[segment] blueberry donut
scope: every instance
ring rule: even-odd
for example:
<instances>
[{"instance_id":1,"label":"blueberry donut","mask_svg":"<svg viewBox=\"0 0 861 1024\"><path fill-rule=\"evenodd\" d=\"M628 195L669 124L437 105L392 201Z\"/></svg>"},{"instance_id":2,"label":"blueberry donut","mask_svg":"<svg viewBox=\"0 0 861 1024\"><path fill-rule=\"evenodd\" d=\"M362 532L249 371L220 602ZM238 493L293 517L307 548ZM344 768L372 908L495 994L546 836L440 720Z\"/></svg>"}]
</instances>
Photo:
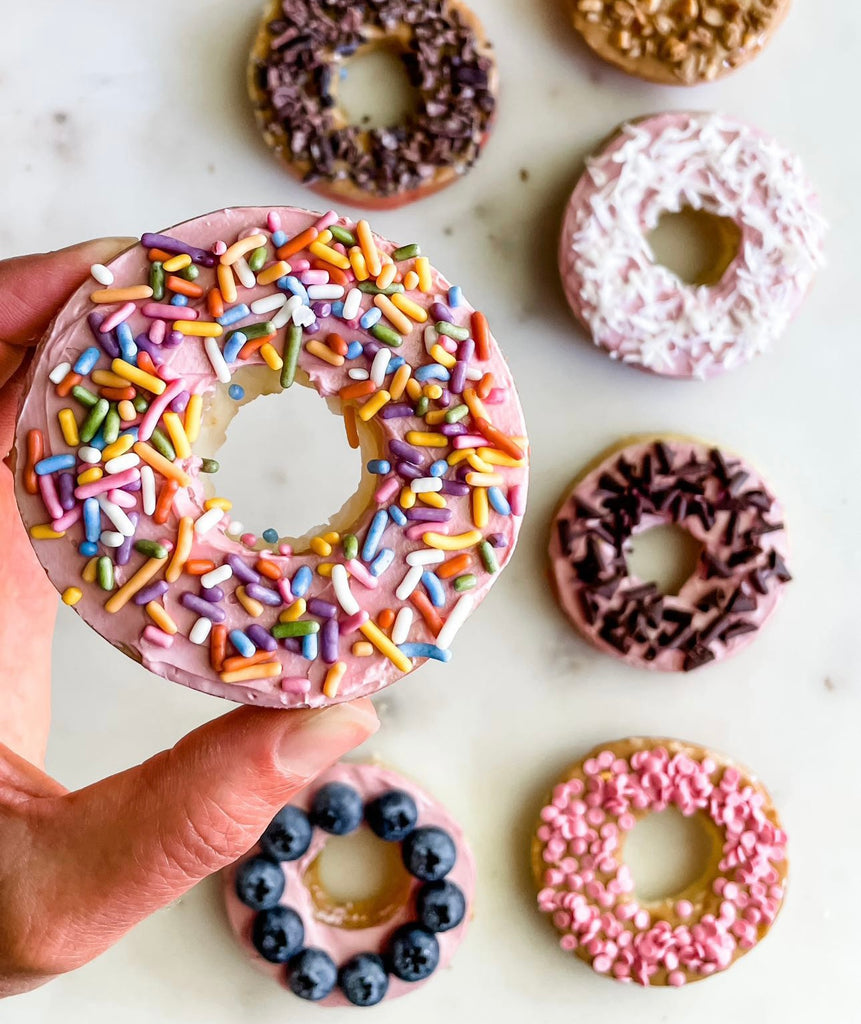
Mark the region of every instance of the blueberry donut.
<instances>
[{"instance_id":1,"label":"blueberry donut","mask_svg":"<svg viewBox=\"0 0 861 1024\"><path fill-rule=\"evenodd\" d=\"M523 418L510 372L482 314L433 268L416 243L398 246L374 235L368 225L293 208L225 210L181 224L167 234L148 234L106 268L113 283L84 285L62 310L35 356L17 427L16 498L41 562L65 601L110 642L163 677L234 700L279 707L319 706L377 692L430 658L446 663L456 633L491 587L512 554L525 504L528 459ZM330 526L295 539L270 526L257 535L233 517L231 498L215 489L216 450L239 407L258 396L288 389L296 382L308 384L343 415L347 442L367 455L361 485ZM289 463L293 441L274 427L248 456L265 465Z\"/></svg>"},{"instance_id":2,"label":"blueberry donut","mask_svg":"<svg viewBox=\"0 0 861 1024\"><path fill-rule=\"evenodd\" d=\"M538 910L549 916L560 935L561 949L575 953L598 973L620 981L642 985L680 987L727 969L764 939L782 908L788 880L787 838L769 794L756 777L727 758L698 745L668 739L630 738L600 745L565 773L542 809L532 846L532 867L538 890ZM710 840L711 853L698 878L681 891L665 898L649 901L638 897L631 872L623 860L626 836L643 817L670 809L698 818Z\"/></svg>"},{"instance_id":3,"label":"blueberry donut","mask_svg":"<svg viewBox=\"0 0 861 1024\"><path fill-rule=\"evenodd\" d=\"M327 1005L368 1006L409 993L450 962L471 918L475 879L474 861L459 827L441 806L403 777L373 765L339 764L328 771L277 815L250 854L224 872L227 912L234 932L257 966L301 998ZM329 894L320 873L320 857L330 837L353 834L363 827L391 846L395 855L383 891L364 901L338 901Z\"/></svg>"},{"instance_id":4,"label":"blueberry donut","mask_svg":"<svg viewBox=\"0 0 861 1024\"><path fill-rule=\"evenodd\" d=\"M676 112L659 114L626 124L589 161L569 201L562 228L558 263L566 296L575 316L611 358L654 373L677 378L709 378L747 362L781 336L799 308L823 259L824 224L818 199L797 158L757 130L722 115ZM734 256L718 281L710 286L683 283L670 269L656 263L647 237L663 214L691 208L733 221L741 237Z\"/></svg>"},{"instance_id":5,"label":"blueberry donut","mask_svg":"<svg viewBox=\"0 0 861 1024\"><path fill-rule=\"evenodd\" d=\"M594 646L637 667L671 671L689 671L737 652L751 642L775 608L791 575L787 567L787 540L780 503L753 468L738 458L702 442L676 437L645 436L626 440L597 458L577 479L554 518L550 541L551 575L561 607L577 630ZM655 584L630 575L625 558L633 535L663 524L674 524L686 530L701 546L697 566L676 595L663 595Z\"/></svg>"},{"instance_id":6,"label":"blueberry donut","mask_svg":"<svg viewBox=\"0 0 861 1024\"><path fill-rule=\"evenodd\" d=\"M489 136L496 110L497 74L493 51L475 14L458 0L359 0L270 0L252 51L249 69L249 88L258 127L283 166L315 191L331 199L369 208L390 208L400 206L442 189L459 179L477 159ZM402 59L414 92L415 106L402 123L386 128L369 128L350 123L338 100L338 83L345 59L381 48L393 49Z\"/></svg>"}]
</instances>

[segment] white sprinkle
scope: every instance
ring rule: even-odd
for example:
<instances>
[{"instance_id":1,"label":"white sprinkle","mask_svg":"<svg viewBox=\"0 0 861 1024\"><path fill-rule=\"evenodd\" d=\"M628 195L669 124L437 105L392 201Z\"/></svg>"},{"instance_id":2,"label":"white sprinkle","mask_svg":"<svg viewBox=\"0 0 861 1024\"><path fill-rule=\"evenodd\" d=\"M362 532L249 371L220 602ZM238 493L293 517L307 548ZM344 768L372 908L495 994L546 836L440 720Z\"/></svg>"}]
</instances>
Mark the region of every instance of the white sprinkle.
<instances>
[{"instance_id":1,"label":"white sprinkle","mask_svg":"<svg viewBox=\"0 0 861 1024\"><path fill-rule=\"evenodd\" d=\"M239 537L244 531L244 526L240 521L232 520L226 528L225 532L231 537Z\"/></svg>"},{"instance_id":2,"label":"white sprinkle","mask_svg":"<svg viewBox=\"0 0 861 1024\"><path fill-rule=\"evenodd\" d=\"M395 593L397 598L402 601L408 599L418 585L421 579L423 571L422 566L412 566L407 572Z\"/></svg>"},{"instance_id":3,"label":"white sprinkle","mask_svg":"<svg viewBox=\"0 0 861 1024\"><path fill-rule=\"evenodd\" d=\"M101 460L101 452L97 449L90 446L84 446L78 449L77 456L83 462L92 465L98 464Z\"/></svg>"},{"instance_id":4,"label":"white sprinkle","mask_svg":"<svg viewBox=\"0 0 861 1024\"><path fill-rule=\"evenodd\" d=\"M351 288L347 294L344 300L343 319L348 321L356 318L360 310L362 294L358 288Z\"/></svg>"},{"instance_id":5,"label":"white sprinkle","mask_svg":"<svg viewBox=\"0 0 861 1024\"><path fill-rule=\"evenodd\" d=\"M466 372L466 377L468 380L475 381L480 380L483 376L483 371L476 367L469 367Z\"/></svg>"},{"instance_id":6,"label":"white sprinkle","mask_svg":"<svg viewBox=\"0 0 861 1024\"><path fill-rule=\"evenodd\" d=\"M97 495L97 500L100 507L105 515L116 528L120 535L124 537L130 537L134 535L135 531L135 526L122 508L115 503L109 500L105 494Z\"/></svg>"},{"instance_id":7,"label":"white sprinkle","mask_svg":"<svg viewBox=\"0 0 861 1024\"><path fill-rule=\"evenodd\" d=\"M408 553L406 559L407 564L414 566L423 566L439 564L445 560L446 554L444 551L430 548L426 548Z\"/></svg>"},{"instance_id":8,"label":"white sprinkle","mask_svg":"<svg viewBox=\"0 0 861 1024\"><path fill-rule=\"evenodd\" d=\"M314 301L327 301L336 300L342 298L345 290L344 287L339 285L326 284L324 285L311 285L307 287L308 298Z\"/></svg>"},{"instance_id":9,"label":"white sprinkle","mask_svg":"<svg viewBox=\"0 0 861 1024\"><path fill-rule=\"evenodd\" d=\"M387 370L391 357L391 350L383 346L375 355L372 362L370 372L370 378L377 387L381 387L384 382Z\"/></svg>"},{"instance_id":10,"label":"white sprinkle","mask_svg":"<svg viewBox=\"0 0 861 1024\"><path fill-rule=\"evenodd\" d=\"M105 471L109 474L116 474L139 465L141 461L139 456L133 452L129 452L111 459L105 465Z\"/></svg>"},{"instance_id":11,"label":"white sprinkle","mask_svg":"<svg viewBox=\"0 0 861 1024\"><path fill-rule=\"evenodd\" d=\"M65 377L71 369L71 364L68 362L62 362L55 367L49 374L49 380L55 385L60 383Z\"/></svg>"},{"instance_id":12,"label":"white sprinkle","mask_svg":"<svg viewBox=\"0 0 861 1024\"><path fill-rule=\"evenodd\" d=\"M233 570L231 566L226 563L201 576L200 581L203 587L207 588L211 588L219 585L231 578L233 574Z\"/></svg>"},{"instance_id":13,"label":"white sprinkle","mask_svg":"<svg viewBox=\"0 0 861 1024\"><path fill-rule=\"evenodd\" d=\"M114 283L114 275L108 268L101 264L93 264L90 268L90 272L93 278L100 284L107 287Z\"/></svg>"},{"instance_id":14,"label":"white sprinkle","mask_svg":"<svg viewBox=\"0 0 861 1024\"><path fill-rule=\"evenodd\" d=\"M216 526L220 522L224 515L224 510L217 507L213 507L202 514L195 522L194 527L195 533L199 536L203 536Z\"/></svg>"},{"instance_id":15,"label":"white sprinkle","mask_svg":"<svg viewBox=\"0 0 861 1024\"><path fill-rule=\"evenodd\" d=\"M332 566L331 576L336 598L342 609L349 617L360 612L360 606L350 588L347 570L343 564L338 563Z\"/></svg>"},{"instance_id":16,"label":"white sprinkle","mask_svg":"<svg viewBox=\"0 0 861 1024\"><path fill-rule=\"evenodd\" d=\"M282 292L278 292L265 296L251 303L249 308L253 314L264 314L279 309L285 305L288 300L286 295Z\"/></svg>"},{"instance_id":17,"label":"white sprinkle","mask_svg":"<svg viewBox=\"0 0 861 1024\"><path fill-rule=\"evenodd\" d=\"M449 648L457 633L471 613L474 606L474 596L465 593L457 602L446 620L436 639L437 646L444 650Z\"/></svg>"},{"instance_id":18,"label":"white sprinkle","mask_svg":"<svg viewBox=\"0 0 861 1024\"><path fill-rule=\"evenodd\" d=\"M272 323L276 330L283 328L291 319L294 313L302 304L300 296L293 294L284 304L276 315L272 319Z\"/></svg>"},{"instance_id":19,"label":"white sprinkle","mask_svg":"<svg viewBox=\"0 0 861 1024\"><path fill-rule=\"evenodd\" d=\"M125 539L121 533L112 531L103 531L100 536L100 543L107 548L119 548L123 543Z\"/></svg>"},{"instance_id":20,"label":"white sprinkle","mask_svg":"<svg viewBox=\"0 0 861 1024\"><path fill-rule=\"evenodd\" d=\"M417 494L438 492L442 490L443 483L442 479L437 477L429 477L423 478L413 479L409 485L413 493Z\"/></svg>"},{"instance_id":21,"label":"white sprinkle","mask_svg":"<svg viewBox=\"0 0 861 1024\"><path fill-rule=\"evenodd\" d=\"M308 327L315 323L316 319L316 315L308 306L300 305L294 312L292 317L294 325L302 327Z\"/></svg>"},{"instance_id":22,"label":"white sprinkle","mask_svg":"<svg viewBox=\"0 0 861 1024\"><path fill-rule=\"evenodd\" d=\"M205 643L209 636L212 627L212 623L210 619L205 617L199 617L192 627L189 635L189 639L193 644L201 645Z\"/></svg>"},{"instance_id":23,"label":"white sprinkle","mask_svg":"<svg viewBox=\"0 0 861 1024\"><path fill-rule=\"evenodd\" d=\"M424 342L426 350L429 355L431 350L439 341L439 335L435 328L431 323L425 328L424 335Z\"/></svg>"},{"instance_id":24,"label":"white sprinkle","mask_svg":"<svg viewBox=\"0 0 861 1024\"><path fill-rule=\"evenodd\" d=\"M238 259L233 265L233 271L239 282L246 289L254 288L256 285L256 278L254 274L251 270L244 256Z\"/></svg>"},{"instance_id":25,"label":"white sprinkle","mask_svg":"<svg viewBox=\"0 0 861 1024\"><path fill-rule=\"evenodd\" d=\"M141 484L142 506L144 514L150 516L154 513L156 506L156 492L154 472L152 468L147 465L143 465L140 470L141 474Z\"/></svg>"},{"instance_id":26,"label":"white sprinkle","mask_svg":"<svg viewBox=\"0 0 861 1024\"><path fill-rule=\"evenodd\" d=\"M405 606L400 609L395 620L392 630L391 638L394 645L399 645L403 643L407 640L414 616L412 608Z\"/></svg>"},{"instance_id":27,"label":"white sprinkle","mask_svg":"<svg viewBox=\"0 0 861 1024\"><path fill-rule=\"evenodd\" d=\"M216 338L209 337L204 340L204 349L218 380L222 383L228 383L231 379L231 372L218 345Z\"/></svg>"},{"instance_id":28,"label":"white sprinkle","mask_svg":"<svg viewBox=\"0 0 861 1024\"><path fill-rule=\"evenodd\" d=\"M348 376L353 380L361 381L369 379L369 373L366 369L360 368L352 368L348 370Z\"/></svg>"}]
</instances>

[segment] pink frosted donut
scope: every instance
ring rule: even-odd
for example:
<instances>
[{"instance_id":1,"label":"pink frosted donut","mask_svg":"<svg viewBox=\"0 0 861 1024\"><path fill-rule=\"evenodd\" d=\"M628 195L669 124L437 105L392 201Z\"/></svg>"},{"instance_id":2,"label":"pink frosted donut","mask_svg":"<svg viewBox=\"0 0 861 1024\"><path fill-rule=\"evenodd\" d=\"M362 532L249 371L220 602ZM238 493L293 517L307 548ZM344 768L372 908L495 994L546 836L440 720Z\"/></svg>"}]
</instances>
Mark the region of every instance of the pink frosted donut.
<instances>
[{"instance_id":1,"label":"pink frosted donut","mask_svg":"<svg viewBox=\"0 0 861 1024\"><path fill-rule=\"evenodd\" d=\"M563 222L558 259L563 285L571 310L610 357L654 373L679 378L708 378L747 362L779 337L797 312L823 259L824 223L815 191L804 174L799 159L753 128L722 115L680 112L661 114L623 125L608 143L591 158L570 199ZM665 212L679 212L688 207L733 220L740 232L739 250L718 283L711 287L683 283L672 271L656 263L647 238Z\"/></svg>"},{"instance_id":2,"label":"pink frosted donut","mask_svg":"<svg viewBox=\"0 0 861 1024\"><path fill-rule=\"evenodd\" d=\"M777 605L790 574L786 564L788 547L781 505L752 467L715 447L690 439L651 436L628 439L600 456L578 477L555 517L550 540L551 574L560 604L574 626L592 645L637 667L669 671L689 671L737 652L751 642ZM632 535L663 524L676 524L689 532L702 548L697 567L676 595L662 595L656 585L630 575L625 559Z\"/></svg>"},{"instance_id":3,"label":"pink frosted donut","mask_svg":"<svg viewBox=\"0 0 861 1024\"><path fill-rule=\"evenodd\" d=\"M595 971L620 981L649 986L682 986L727 969L765 937L782 907L788 880L787 839L768 792L755 777L726 758L700 746L674 740L631 738L599 746L565 774L541 813L531 852L540 912L548 914L561 936L560 947L588 962ZM637 898L634 880L623 858L626 836L641 818L671 808L699 819L712 841L712 854L700 877L681 892L650 902Z\"/></svg>"},{"instance_id":4,"label":"pink frosted donut","mask_svg":"<svg viewBox=\"0 0 861 1024\"><path fill-rule=\"evenodd\" d=\"M374 765L345 763L334 766L278 814L252 851L223 873L226 905L231 928L257 967L304 999L331 1006L371 1005L409 993L449 964L469 925L475 886L475 864L460 828L443 807L407 779ZM329 896L319 870L319 858L331 835L344 835L368 828L389 846L397 862L389 866L386 890L369 900L340 902Z\"/></svg>"},{"instance_id":5,"label":"pink frosted donut","mask_svg":"<svg viewBox=\"0 0 861 1024\"><path fill-rule=\"evenodd\" d=\"M511 375L484 317L421 256L418 245L399 247L372 234L368 225L295 209L227 209L179 225L166 235L148 235L109 265L110 285L88 283L63 308L35 356L17 430L17 499L39 557L54 585L97 632L158 675L234 700L273 706L318 706L374 693L431 658L447 662L455 633L486 594L513 552L524 507L528 471L524 421ZM258 538L231 518L231 502L210 484L218 463L208 458L240 401L291 386L296 379L340 404L350 445L370 453L359 490L341 516L348 526L289 543L273 528ZM290 439L274 434L262 447L261 461L290 459Z\"/></svg>"}]
</instances>

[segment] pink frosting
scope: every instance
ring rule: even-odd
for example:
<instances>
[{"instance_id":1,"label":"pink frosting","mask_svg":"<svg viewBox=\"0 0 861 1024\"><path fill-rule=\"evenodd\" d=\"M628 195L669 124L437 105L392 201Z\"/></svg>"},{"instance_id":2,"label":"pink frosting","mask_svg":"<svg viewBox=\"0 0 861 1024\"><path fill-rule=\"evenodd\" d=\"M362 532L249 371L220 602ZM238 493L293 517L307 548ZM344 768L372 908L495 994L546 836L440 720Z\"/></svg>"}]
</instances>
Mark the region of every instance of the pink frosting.
<instances>
[{"instance_id":1,"label":"pink frosting","mask_svg":"<svg viewBox=\"0 0 861 1024\"><path fill-rule=\"evenodd\" d=\"M406 791L418 805L418 827L435 826L446 831L455 842L457 853L455 865L446 877L457 885L465 894L467 910L464 920L457 927L436 935L440 951L439 967L425 982L409 983L390 975L386 1001L414 991L448 965L464 937L471 918L475 889L475 862L460 827L445 809L409 780L393 772L374 765L341 763L328 770L292 802L307 812L317 789L330 782L346 783L358 791L366 803L391 789ZM296 861L282 863L286 884L281 903L294 909L302 919L305 930L305 946L321 948L330 955L338 967L361 952L381 953L395 929L416 919L415 896L421 883L413 879L409 899L387 920L369 927L357 929L339 928L317 919L312 898L302 881L306 871L325 847L328 837L321 829L315 829L309 850ZM241 944L258 968L280 983L286 984L285 967L265 961L253 947L250 936L255 912L240 902L235 893L235 873L240 862L223 871L224 893L229 922ZM329 1006L351 1005L337 987L321 1004ZM257 846L248 855L253 856L261 852Z\"/></svg>"},{"instance_id":2,"label":"pink frosting","mask_svg":"<svg viewBox=\"0 0 861 1024\"><path fill-rule=\"evenodd\" d=\"M824 223L815 191L805 176L798 158L753 128L722 115L679 112L661 114L625 125L604 148L591 158L570 199L563 222L558 261L570 308L585 325L595 342L613 358L655 373L680 378L708 378L748 361L780 336L796 313L823 259ZM663 213L680 211L687 206L733 220L742 232L738 254L717 285L710 287L684 284L671 270L655 263L647 238Z\"/></svg>"},{"instance_id":3,"label":"pink frosting","mask_svg":"<svg viewBox=\"0 0 861 1024\"><path fill-rule=\"evenodd\" d=\"M354 657L351 645L366 638L357 630L362 620L339 606L339 625L351 627L338 640L338 661L346 666L336 695L322 692L330 666L319 657L312 662L280 645L275 655L283 669L277 677L226 683L210 665L208 644L196 645L188 636L198 616L179 601L184 591L198 594L199 580L183 574L160 600L179 629L174 637L160 636L143 608L130 601L114 615L105 610L106 594L95 585L86 585L76 610L99 633L161 676L232 700L275 706L317 706L373 693L404 675L404 670L376 649L371 657ZM117 306L91 304L92 281L78 290L59 314L36 355L17 428L18 502L27 527L51 521L45 500L22 487L28 431L40 430L45 438L45 456L76 452L64 443L56 414L71 407L80 425L86 413L73 398L60 398L47 376L60 363L71 362L95 343L86 316L93 310L110 314ZM408 608L415 614L405 642L435 644L436 637L410 599L395 596L407 572L406 555L426 547L423 538L429 532L460 536L474 530L470 497L447 496L450 522L405 530L390 521L379 547L393 549L394 561L376 581L361 560L361 546L375 512L397 501L404 480L392 474L393 486L376 477L381 492L351 526L360 543L359 560L354 560L348 583L364 617L375 620L382 610ZM257 231L269 238L268 213L290 239L318 221L318 215L296 209L229 208L176 226L169 234L206 251L222 240L228 244ZM227 629L245 629L255 624L268 631L292 599L288 582L305 565L315 574L307 596L338 605L332 581L315 572L322 563L345 562L338 544L329 558L307 551L267 555L283 571L279 601L257 618L250 616L236 598L237 576L223 583ZM525 438L524 421L511 374L494 339L489 337L486 358L471 357L467 387L475 387L477 375L492 374L493 388L485 408L494 428L508 437ZM351 368L370 370L372 359L362 356L335 368L308 352L304 346L311 338L324 341L332 331L365 342L375 340L354 321L319 315L317 328L305 331L298 365L323 397L333 396L353 381L346 373ZM158 345L163 362L158 371L171 390L202 392L205 406L217 383L201 338L189 337L179 346ZM528 471L524 465L494 467L503 497L507 491L517 514L500 514L492 505L480 538L493 538L495 560L500 570L510 560L518 534ZM38 555L57 590L80 585L81 572L88 559L77 551L84 535L82 522L66 521L64 537L33 542ZM200 518L206 498L198 456L181 461L192 481L177 492L167 523L160 526L142 513L134 538L175 542L180 516ZM444 606L436 609L443 622L455 615L442 636L448 648L457 626L486 595L499 572L488 570L476 541L468 549L477 584L467 595L453 589L454 579L443 580ZM253 568L263 544L251 536L229 537L229 514L204 536L195 536L192 558L210 559L220 567L231 554ZM145 248L136 245L109 264L117 289L147 282L150 264ZM414 369L431 362L425 324L416 323L392 356L404 358ZM387 443L411 430L439 430L414 416L388 420L376 415L381 457L388 458ZM413 291L407 295L426 311L436 301L446 302L449 284L433 270L431 294ZM140 299L128 321L135 336L156 324L154 336L160 340L166 331L142 312L152 299ZM279 292L275 285L247 287L238 285L238 303L248 303ZM123 585L146 560L134 551L128 564L115 566L117 585ZM289 459L289 441L277 437L256 458ZM424 468L454 452L450 444L422 449ZM210 320L205 301L193 298L182 313L188 319ZM220 350L229 331L277 316L277 310L255 315L227 328L217 342ZM450 311L455 324L470 326L474 308L465 302ZM214 283L214 270L202 265L197 282L208 288ZM360 314L373 307L373 296L362 294ZM391 253L396 245L377 237L379 250ZM285 330L279 330L273 344L282 353ZM264 365L259 353L238 365ZM307 262L304 251L291 258L298 268ZM96 369L110 369L110 359L103 354ZM141 492L129 492L141 514ZM405 274L415 265L412 259L397 266ZM460 479L457 466L444 474L450 480ZM411 655L409 664L414 668L424 659ZM472 415L461 422L473 432ZM113 551L100 547L99 554L113 556ZM270 245L266 265L275 258ZM227 656L237 654L228 642ZM296 316L311 312L303 305ZM453 394L452 408L462 400ZM91 489L105 489L100 480Z\"/></svg>"}]
</instances>

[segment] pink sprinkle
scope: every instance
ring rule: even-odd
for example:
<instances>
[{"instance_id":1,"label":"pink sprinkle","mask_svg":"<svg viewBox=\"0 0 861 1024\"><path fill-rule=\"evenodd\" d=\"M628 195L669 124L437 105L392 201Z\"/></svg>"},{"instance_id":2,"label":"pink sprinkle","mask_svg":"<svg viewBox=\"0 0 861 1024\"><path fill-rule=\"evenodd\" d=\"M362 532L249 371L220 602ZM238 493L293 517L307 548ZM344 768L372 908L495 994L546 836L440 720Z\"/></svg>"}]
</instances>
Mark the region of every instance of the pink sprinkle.
<instances>
[{"instance_id":1,"label":"pink sprinkle","mask_svg":"<svg viewBox=\"0 0 861 1024\"><path fill-rule=\"evenodd\" d=\"M363 609L354 615L340 621L339 624L339 635L347 635L355 631L369 619L369 613Z\"/></svg>"},{"instance_id":2,"label":"pink sprinkle","mask_svg":"<svg viewBox=\"0 0 861 1024\"><path fill-rule=\"evenodd\" d=\"M669 973L667 980L669 985L673 987L681 987L685 985L686 979L684 972L676 970Z\"/></svg>"},{"instance_id":3,"label":"pink sprinkle","mask_svg":"<svg viewBox=\"0 0 861 1024\"><path fill-rule=\"evenodd\" d=\"M116 310L104 319L99 328L100 333L108 333L129 318L135 312L136 306L134 302L127 302L122 305Z\"/></svg>"},{"instance_id":4,"label":"pink sprinkle","mask_svg":"<svg viewBox=\"0 0 861 1024\"><path fill-rule=\"evenodd\" d=\"M429 523L425 522L420 522L412 525L405 530L406 537L411 540L422 540L427 533L449 534L450 530L450 523L438 522Z\"/></svg>"},{"instance_id":5,"label":"pink sprinkle","mask_svg":"<svg viewBox=\"0 0 861 1024\"><path fill-rule=\"evenodd\" d=\"M487 445L487 441L482 435L471 435L466 434L456 436L451 439L454 449L461 449L477 447L482 447Z\"/></svg>"},{"instance_id":6,"label":"pink sprinkle","mask_svg":"<svg viewBox=\"0 0 861 1024\"><path fill-rule=\"evenodd\" d=\"M675 912L677 916L683 920L690 918L693 912L693 906L688 900L679 900L675 905Z\"/></svg>"},{"instance_id":7,"label":"pink sprinkle","mask_svg":"<svg viewBox=\"0 0 861 1024\"><path fill-rule=\"evenodd\" d=\"M163 413L180 392L186 389L184 379L177 377L166 388L160 396L155 397L144 414L140 423L138 436L140 441L148 441L155 429Z\"/></svg>"},{"instance_id":8,"label":"pink sprinkle","mask_svg":"<svg viewBox=\"0 0 861 1024\"><path fill-rule=\"evenodd\" d=\"M163 343L166 336L166 324L164 320L156 319L150 325L148 332L149 339L153 344L160 345Z\"/></svg>"},{"instance_id":9,"label":"pink sprinkle","mask_svg":"<svg viewBox=\"0 0 861 1024\"><path fill-rule=\"evenodd\" d=\"M271 210L267 217L267 226L270 232L276 232L280 230L282 223L280 215L277 211Z\"/></svg>"},{"instance_id":10,"label":"pink sprinkle","mask_svg":"<svg viewBox=\"0 0 861 1024\"><path fill-rule=\"evenodd\" d=\"M257 537L255 534L248 532L241 534L241 542L248 547L251 547L255 545L257 541Z\"/></svg>"},{"instance_id":11,"label":"pink sprinkle","mask_svg":"<svg viewBox=\"0 0 861 1024\"><path fill-rule=\"evenodd\" d=\"M122 489L114 489L108 493L108 499L120 507L125 509L134 508L137 502L135 497Z\"/></svg>"},{"instance_id":12,"label":"pink sprinkle","mask_svg":"<svg viewBox=\"0 0 861 1024\"><path fill-rule=\"evenodd\" d=\"M502 404L507 400L507 393L505 389L499 388L493 388L490 392L485 400L485 404L491 405Z\"/></svg>"},{"instance_id":13,"label":"pink sprinkle","mask_svg":"<svg viewBox=\"0 0 861 1024\"><path fill-rule=\"evenodd\" d=\"M309 692L311 688L311 681L303 677L291 676L293 677L283 677L281 680L281 687L284 692L294 694L305 694Z\"/></svg>"},{"instance_id":14,"label":"pink sprinkle","mask_svg":"<svg viewBox=\"0 0 861 1024\"><path fill-rule=\"evenodd\" d=\"M324 270L307 270L301 274L300 280L305 285L314 285L327 284L329 281L329 274Z\"/></svg>"},{"instance_id":15,"label":"pink sprinkle","mask_svg":"<svg viewBox=\"0 0 861 1024\"><path fill-rule=\"evenodd\" d=\"M456 354L458 347L458 343L451 339L445 336L439 336L437 343L447 352L450 354Z\"/></svg>"},{"instance_id":16,"label":"pink sprinkle","mask_svg":"<svg viewBox=\"0 0 861 1024\"><path fill-rule=\"evenodd\" d=\"M290 265L294 274L299 274L309 269L311 265L309 260L304 258L296 259L295 260L291 258Z\"/></svg>"},{"instance_id":17,"label":"pink sprinkle","mask_svg":"<svg viewBox=\"0 0 861 1024\"><path fill-rule=\"evenodd\" d=\"M223 255L227 250L227 244L222 240L216 240L213 244L211 248L212 253L218 256Z\"/></svg>"},{"instance_id":18,"label":"pink sprinkle","mask_svg":"<svg viewBox=\"0 0 861 1024\"><path fill-rule=\"evenodd\" d=\"M291 604L294 599L289 579L283 578L276 581L276 587L281 597L285 604Z\"/></svg>"},{"instance_id":19,"label":"pink sprinkle","mask_svg":"<svg viewBox=\"0 0 861 1024\"><path fill-rule=\"evenodd\" d=\"M350 559L345 564L351 576L367 589L375 589L379 586L377 578L373 576L361 562L356 559Z\"/></svg>"},{"instance_id":20,"label":"pink sprinkle","mask_svg":"<svg viewBox=\"0 0 861 1024\"><path fill-rule=\"evenodd\" d=\"M374 497L377 504L385 504L400 490L400 482L397 477L392 476L381 485L377 490Z\"/></svg>"},{"instance_id":21,"label":"pink sprinkle","mask_svg":"<svg viewBox=\"0 0 861 1024\"><path fill-rule=\"evenodd\" d=\"M73 495L80 500L104 493L115 488L120 488L140 478L140 471L136 466L120 473L109 475L87 484L76 487Z\"/></svg>"},{"instance_id":22,"label":"pink sprinkle","mask_svg":"<svg viewBox=\"0 0 861 1024\"><path fill-rule=\"evenodd\" d=\"M52 527L57 532L63 532L82 518L82 505L76 505L76 506L58 518L52 521Z\"/></svg>"},{"instance_id":23,"label":"pink sprinkle","mask_svg":"<svg viewBox=\"0 0 861 1024\"><path fill-rule=\"evenodd\" d=\"M284 542L279 544L278 548L278 552L280 555L290 558L293 554L293 547L288 543Z\"/></svg>"},{"instance_id":24,"label":"pink sprinkle","mask_svg":"<svg viewBox=\"0 0 861 1024\"><path fill-rule=\"evenodd\" d=\"M174 641L174 637L152 625L147 625L142 632L142 639L152 644L166 649L171 647Z\"/></svg>"},{"instance_id":25,"label":"pink sprinkle","mask_svg":"<svg viewBox=\"0 0 861 1024\"><path fill-rule=\"evenodd\" d=\"M37 478L40 495L51 520L58 520L62 518L64 514L63 508L59 500L54 481L52 475L37 476Z\"/></svg>"},{"instance_id":26,"label":"pink sprinkle","mask_svg":"<svg viewBox=\"0 0 861 1024\"><path fill-rule=\"evenodd\" d=\"M190 306L176 306L164 303L148 302L143 305L141 312L146 317L164 321L193 320L198 319L198 311Z\"/></svg>"},{"instance_id":27,"label":"pink sprinkle","mask_svg":"<svg viewBox=\"0 0 861 1024\"><path fill-rule=\"evenodd\" d=\"M329 210L317 220L314 226L320 232L324 231L324 230L338 221L339 217L338 213L333 210Z\"/></svg>"}]
</instances>

